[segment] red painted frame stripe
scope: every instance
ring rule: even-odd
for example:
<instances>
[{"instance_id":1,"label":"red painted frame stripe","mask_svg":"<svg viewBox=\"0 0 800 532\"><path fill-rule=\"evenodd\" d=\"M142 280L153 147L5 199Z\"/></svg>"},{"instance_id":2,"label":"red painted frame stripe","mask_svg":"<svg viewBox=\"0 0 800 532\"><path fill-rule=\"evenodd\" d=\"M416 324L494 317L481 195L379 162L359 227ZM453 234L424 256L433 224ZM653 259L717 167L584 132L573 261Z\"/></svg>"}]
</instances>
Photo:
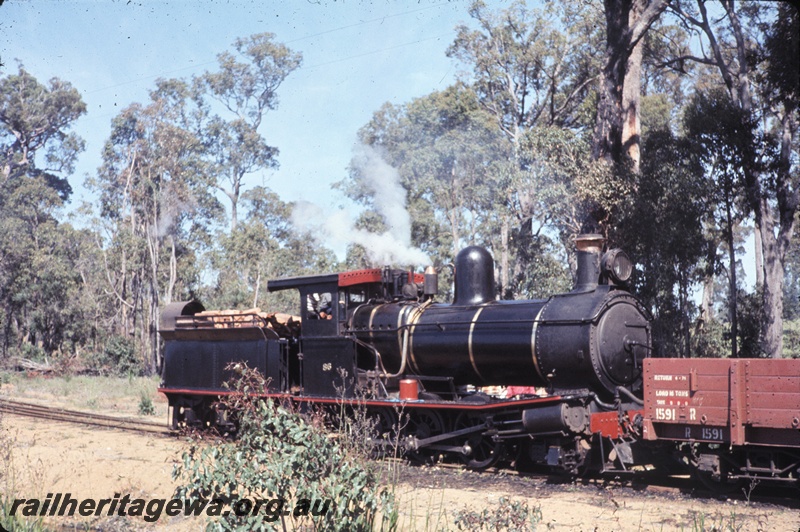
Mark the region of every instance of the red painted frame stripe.
<instances>
[{"instance_id":1,"label":"red painted frame stripe","mask_svg":"<svg viewBox=\"0 0 800 532\"><path fill-rule=\"evenodd\" d=\"M483 404L473 404L467 403L419 401L384 400L368 400L364 401L356 399L347 400L347 404L362 404L368 406L388 406L392 407L399 406L414 408L432 407L451 410L494 410L512 407L547 404L560 402L564 397L561 396L546 397L504 401L495 403ZM340 404L340 399L320 397L300 396L280 393L260 394L256 396L274 399L287 399L297 402L319 403L326 404ZM159 388L158 392L168 395L223 396L236 394L236 392L226 391Z\"/></svg>"}]
</instances>

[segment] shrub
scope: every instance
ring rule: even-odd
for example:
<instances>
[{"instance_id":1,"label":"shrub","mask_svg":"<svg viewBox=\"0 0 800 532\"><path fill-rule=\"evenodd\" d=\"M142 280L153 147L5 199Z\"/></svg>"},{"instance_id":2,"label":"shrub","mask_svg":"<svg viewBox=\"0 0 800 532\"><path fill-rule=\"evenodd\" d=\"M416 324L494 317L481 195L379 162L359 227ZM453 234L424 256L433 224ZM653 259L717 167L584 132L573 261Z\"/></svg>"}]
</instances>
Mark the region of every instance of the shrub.
<instances>
[{"instance_id":1,"label":"shrub","mask_svg":"<svg viewBox=\"0 0 800 532\"><path fill-rule=\"evenodd\" d=\"M493 510L488 508L479 513L467 508L454 512L455 519L454 523L459 530L480 531L507 531L512 532L535 531L537 523L541 522L542 516L540 505L531 509L526 502L511 501L504 497L501 497L497 506Z\"/></svg>"},{"instance_id":2,"label":"shrub","mask_svg":"<svg viewBox=\"0 0 800 532\"><path fill-rule=\"evenodd\" d=\"M140 395L140 401L138 407L139 414L142 415L151 416L156 414L155 408L151 398L146 392L142 391Z\"/></svg>"},{"instance_id":3,"label":"shrub","mask_svg":"<svg viewBox=\"0 0 800 532\"><path fill-rule=\"evenodd\" d=\"M101 374L119 376L137 376L143 374L143 369L141 361L137 358L134 342L130 339L123 336L115 335L108 339L102 352L96 354L90 362L90 365Z\"/></svg>"},{"instance_id":4,"label":"shrub","mask_svg":"<svg viewBox=\"0 0 800 532\"><path fill-rule=\"evenodd\" d=\"M235 413L239 428L236 441L193 441L173 473L174 479L182 481L174 496L184 499L220 499L231 504L242 499L256 500L313 501L330 501L330 507L325 512L298 512L298 506L288 515L265 515L264 510L257 515L237 515L234 510L208 525L208 530L271 530L280 522L280 528L287 529L289 519L292 528L310 526L315 530L394 530L398 521L394 497L388 489L381 486L377 465L361 452L358 445L348 445L342 438L347 428L331 435L321 423L303 416L292 407L258 397L267 388L264 379L254 370L238 368L241 375L235 386L236 393L223 406Z\"/></svg>"},{"instance_id":5,"label":"shrub","mask_svg":"<svg viewBox=\"0 0 800 532\"><path fill-rule=\"evenodd\" d=\"M787 320L784 321L783 342L784 340L783 351L783 356L787 358L800 358L800 319L791 321Z\"/></svg>"},{"instance_id":6,"label":"shrub","mask_svg":"<svg viewBox=\"0 0 800 532\"><path fill-rule=\"evenodd\" d=\"M3 425L2 413L0 413L0 530L6 530L18 532L37 532L46 530L41 516L25 517L18 515L11 515L10 513L16 494L22 491L30 486L22 486L22 474L14 462L13 451L17 444L16 438ZM36 475L38 471L26 470L26 475Z\"/></svg>"}]
</instances>

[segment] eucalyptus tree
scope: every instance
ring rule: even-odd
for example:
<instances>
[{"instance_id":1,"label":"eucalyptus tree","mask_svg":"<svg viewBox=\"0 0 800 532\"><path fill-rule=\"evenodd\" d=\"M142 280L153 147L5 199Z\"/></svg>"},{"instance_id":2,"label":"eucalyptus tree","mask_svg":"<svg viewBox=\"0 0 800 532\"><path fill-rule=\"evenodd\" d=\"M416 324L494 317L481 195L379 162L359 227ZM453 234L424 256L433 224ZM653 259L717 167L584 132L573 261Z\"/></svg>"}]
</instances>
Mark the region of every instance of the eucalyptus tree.
<instances>
[{"instance_id":1,"label":"eucalyptus tree","mask_svg":"<svg viewBox=\"0 0 800 532\"><path fill-rule=\"evenodd\" d=\"M593 157L615 164L623 163L626 159L630 161L634 173L638 173L640 161L640 107L642 68L645 35L668 5L670 0L604 0L605 26L605 55L599 92L593 147Z\"/></svg>"},{"instance_id":2,"label":"eucalyptus tree","mask_svg":"<svg viewBox=\"0 0 800 532\"><path fill-rule=\"evenodd\" d=\"M7 354L10 347L19 348L24 355L49 354L60 351L65 341L82 342L81 324L70 320L75 309L76 294L81 288L81 280L75 273L76 249L70 247L83 234L58 221L60 210L72 191L68 179L73 171L77 156L84 148L83 140L70 131L75 122L87 110L78 92L67 82L54 78L44 85L20 65L17 73L0 78L0 314L3 355Z\"/></svg>"},{"instance_id":3,"label":"eucalyptus tree","mask_svg":"<svg viewBox=\"0 0 800 532\"><path fill-rule=\"evenodd\" d=\"M697 315L692 290L705 274L700 266L708 248L707 235L702 222L712 207L709 182L703 179L703 166L697 146L690 137L676 135L669 127L650 130L642 142L642 166L635 186L636 193L620 206L619 222L612 228L610 237L636 259L638 265L631 282L632 288L653 315L654 344L663 356L690 356L693 351L693 318ZM712 259L716 265L716 245ZM709 316L700 316L705 321Z\"/></svg>"},{"instance_id":4,"label":"eucalyptus tree","mask_svg":"<svg viewBox=\"0 0 800 532\"><path fill-rule=\"evenodd\" d=\"M19 177L42 177L65 201L72 191L66 177L72 172L78 154L84 150L84 140L69 130L76 120L86 112L86 106L77 90L69 83L56 78L51 79L47 85L42 84L20 65L18 73L0 79L0 179L4 183L11 179Z\"/></svg>"},{"instance_id":5,"label":"eucalyptus tree","mask_svg":"<svg viewBox=\"0 0 800 532\"><path fill-rule=\"evenodd\" d=\"M277 90L289 74L301 66L302 55L275 41L272 33L262 33L238 39L233 44L236 54L227 51L218 55L218 71L205 73L194 80L195 96L204 112L203 129L204 146L216 177L213 185L230 199L230 229L235 230L238 219L238 206L245 176L256 171L277 166L278 149L268 145L259 130L266 113L278 106Z\"/></svg>"},{"instance_id":6,"label":"eucalyptus tree","mask_svg":"<svg viewBox=\"0 0 800 532\"><path fill-rule=\"evenodd\" d=\"M180 293L185 295L191 286L195 239L188 237L208 231L208 225L221 210L210 193L211 178L203 161L203 144L196 133L198 113L191 101L188 83L178 80L159 80L147 105L135 103L126 108L113 120L111 133L103 151L103 164L96 177L87 183L98 195L106 238L100 245L105 255L106 290L116 301L119 312L113 328L117 334L136 337L144 366L153 371L161 365L157 332L161 305L172 301Z\"/></svg>"},{"instance_id":7,"label":"eucalyptus tree","mask_svg":"<svg viewBox=\"0 0 800 532\"><path fill-rule=\"evenodd\" d=\"M466 68L461 80L475 91L481 108L488 114L495 129L502 134L508 144L506 163L495 167L501 185L497 190L497 207L493 210L499 221L496 230L501 239L495 249L500 258L502 284L508 287L513 270L525 270L524 257L511 243L512 234L517 242L530 241L532 227L539 226L549 218L549 204L543 208L540 199L548 194L538 188L545 184L537 175L542 173L542 156L524 152L531 147L530 138L550 128L559 128L579 134L588 130L591 113L593 86L599 73L602 35L598 28L599 11L592 5L579 3L548 4L545 9L528 9L523 2L515 2L505 9L490 11L483 2L477 1L470 6L469 13L477 24L477 30L462 25L447 54Z\"/></svg>"},{"instance_id":8,"label":"eucalyptus tree","mask_svg":"<svg viewBox=\"0 0 800 532\"><path fill-rule=\"evenodd\" d=\"M673 3L670 8L687 30L702 42L701 54L687 53L680 60L697 62L717 72L717 82L727 93L730 100L754 126L750 131L743 131L741 142L748 144L748 158L741 161L747 203L754 217L758 259L757 266L759 284L763 295L762 348L769 356L780 357L782 350L782 322L784 265L796 223L796 214L800 205L800 174L797 170L798 92L798 68L795 61L785 58L796 58L800 53L797 36L798 22L797 7L787 3L776 5L753 2L736 3L732 0L722 0L719 15L709 13L707 4L701 0L694 3L687 0Z\"/></svg>"},{"instance_id":9,"label":"eucalyptus tree","mask_svg":"<svg viewBox=\"0 0 800 532\"><path fill-rule=\"evenodd\" d=\"M399 205L407 205L412 219L412 242L439 264L447 264L464 245L482 244L499 249L494 239L497 232L496 216L505 198L499 166L511 156L508 143L491 124L491 119L479 105L474 91L460 83L414 100L402 106L384 105L359 132L360 142L379 150L386 162L398 171L405 197L394 198ZM337 185L349 196L370 209L359 223L369 222L370 226L383 227L388 222L375 209L373 191L363 183L377 178L354 163L348 178Z\"/></svg>"},{"instance_id":10,"label":"eucalyptus tree","mask_svg":"<svg viewBox=\"0 0 800 532\"><path fill-rule=\"evenodd\" d=\"M728 291L729 317L731 325L731 357L738 357L738 301L739 283L737 279L735 234L737 228L751 214L746 198L746 186L744 168L754 157L751 139L755 126L752 122L752 117L744 113L729 100L726 92L717 90L707 94L697 93L686 110L685 127L687 136L692 139L699 151L700 159L704 166L708 184L706 188L709 200L707 214L703 218L720 237L710 239L715 248L724 243L728 257ZM711 115L715 120L708 120Z\"/></svg>"},{"instance_id":11,"label":"eucalyptus tree","mask_svg":"<svg viewBox=\"0 0 800 532\"><path fill-rule=\"evenodd\" d=\"M81 293L86 286L77 268L89 232L75 230L70 225L59 221L63 201L55 190L41 177L19 177L0 185L0 315L2 319L2 352L6 355L13 346L20 355L29 358L52 356L57 360L75 347L80 348L91 334L90 328L83 316L89 310L80 305Z\"/></svg>"},{"instance_id":12,"label":"eucalyptus tree","mask_svg":"<svg viewBox=\"0 0 800 532\"><path fill-rule=\"evenodd\" d=\"M214 286L206 289L209 305L215 308L259 308L277 311L297 313L297 303L295 295L281 292L270 294L265 288L269 279L291 276L306 275L337 269L331 251L314 246L313 242L297 232L291 221L293 205L281 200L276 193L267 188L258 186L243 193L244 217L233 231L228 234L219 235L219 246L211 252L211 264L217 275Z\"/></svg>"}]
</instances>

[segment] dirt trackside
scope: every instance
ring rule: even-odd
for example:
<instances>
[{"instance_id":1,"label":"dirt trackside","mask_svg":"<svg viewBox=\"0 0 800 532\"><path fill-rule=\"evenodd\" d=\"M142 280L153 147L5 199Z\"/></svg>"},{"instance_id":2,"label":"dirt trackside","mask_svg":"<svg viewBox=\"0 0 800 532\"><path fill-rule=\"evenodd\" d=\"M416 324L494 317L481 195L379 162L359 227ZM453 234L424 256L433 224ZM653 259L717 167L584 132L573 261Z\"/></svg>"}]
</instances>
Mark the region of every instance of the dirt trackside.
<instances>
[{"instance_id":1,"label":"dirt trackside","mask_svg":"<svg viewBox=\"0 0 800 532\"><path fill-rule=\"evenodd\" d=\"M454 530L454 512L459 510L494 511L502 497L541 507L541 519L537 530L613 531L618 530L733 530L800 531L800 510L787 504L697 498L673 489L646 487L639 489L618 486L559 484L545 478L519 477L513 474L477 473L446 468L404 467L400 471L401 482L396 486L402 502L402 530ZM0 483L0 489L12 486L14 497L45 499L47 493L71 493L74 498L110 498L117 494L146 499L171 498L175 485L171 478L172 467L185 443L179 439L136 434L109 429L95 429L67 423L42 421L5 414L2 421L3 438L11 443L12 469ZM158 521L149 524L140 518L118 517L48 518L47 524L57 527L64 525L88 526L104 530L147 530L151 529L196 530L202 526L201 518L161 516Z\"/></svg>"}]
</instances>

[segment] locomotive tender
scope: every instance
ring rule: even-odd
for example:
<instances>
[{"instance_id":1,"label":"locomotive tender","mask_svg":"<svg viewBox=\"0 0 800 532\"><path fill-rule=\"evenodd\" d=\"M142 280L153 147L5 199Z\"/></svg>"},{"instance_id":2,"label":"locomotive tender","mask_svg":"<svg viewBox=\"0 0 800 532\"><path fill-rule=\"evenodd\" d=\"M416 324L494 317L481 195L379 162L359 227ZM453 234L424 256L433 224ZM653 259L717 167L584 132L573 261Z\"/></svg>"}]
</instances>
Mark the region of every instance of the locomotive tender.
<instances>
[{"instance_id":1,"label":"locomotive tender","mask_svg":"<svg viewBox=\"0 0 800 532\"><path fill-rule=\"evenodd\" d=\"M174 428L183 425L226 426L226 414L215 407L218 397L231 392L221 386L230 376L229 363L243 361L268 377L268 396L311 405L364 404L377 425L376 445L386 445L396 435L408 456L422 461L438 457L458 459L478 470L508 458L518 466L541 466L572 473L594 470L625 472L675 456L711 479L766 477L796 482L800 475L800 361L788 361L779 369L786 374L775 393L789 402L784 415L755 430L743 419L732 430L729 401L709 425L704 403L709 395L691 359L664 368L652 366L649 313L625 287L633 265L622 250L603 251L604 239L597 234L577 237L577 282L572 291L542 300L496 301L493 260L485 249L472 245L458 254L454 266L455 299L450 304L434 302L439 277L431 267L422 274L387 268L282 279L267 282L268 291L297 290L299 317L244 311L206 312L198 302L175 303L164 309L160 332L165 342L162 392L168 397ZM497 397L478 391L487 386L522 387L515 397ZM724 445L738 445L735 457Z\"/></svg>"}]
</instances>

